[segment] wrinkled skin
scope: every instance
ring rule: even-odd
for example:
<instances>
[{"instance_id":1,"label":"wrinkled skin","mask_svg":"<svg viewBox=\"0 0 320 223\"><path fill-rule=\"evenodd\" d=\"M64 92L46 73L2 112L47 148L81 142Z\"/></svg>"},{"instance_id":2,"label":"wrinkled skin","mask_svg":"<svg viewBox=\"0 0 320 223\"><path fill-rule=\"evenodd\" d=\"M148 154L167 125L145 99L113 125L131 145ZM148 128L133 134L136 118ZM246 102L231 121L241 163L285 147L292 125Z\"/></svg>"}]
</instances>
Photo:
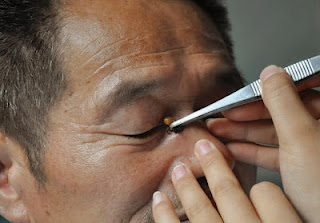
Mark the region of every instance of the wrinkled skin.
<instances>
[{"instance_id":1,"label":"wrinkled skin","mask_svg":"<svg viewBox=\"0 0 320 223\"><path fill-rule=\"evenodd\" d=\"M39 189L33 176L28 172L26 160L21 153L16 152L17 162L9 178L19 190L18 195L22 209L19 221L8 214L7 217L17 222L115 222L153 222L151 207L152 195L157 190L166 192L175 205L178 214L182 216L183 212L170 178L173 167L182 162L188 166L197 178L204 176L203 172L193 153L194 144L201 139L208 139L219 148L230 163L234 160L220 141L209 133L204 122L194 123L178 134L167 134L166 128L160 127L147 137L142 139L126 136L143 133L161 124L164 117L170 116L177 119L222 97L241 86L241 80L226 49L224 42L212 22L197 6L187 1L124 0L102 1L79 0L71 2L60 12L63 17L63 26L61 34L61 52L64 68L68 75L69 86L61 101L52 108L49 115L50 123L48 139L49 148L45 156L44 165L47 178L45 189ZM236 163L235 171L246 192L255 181L255 168ZM18 150L19 145L13 144L12 151ZM148 84L141 88L144 83Z\"/></svg>"}]
</instances>

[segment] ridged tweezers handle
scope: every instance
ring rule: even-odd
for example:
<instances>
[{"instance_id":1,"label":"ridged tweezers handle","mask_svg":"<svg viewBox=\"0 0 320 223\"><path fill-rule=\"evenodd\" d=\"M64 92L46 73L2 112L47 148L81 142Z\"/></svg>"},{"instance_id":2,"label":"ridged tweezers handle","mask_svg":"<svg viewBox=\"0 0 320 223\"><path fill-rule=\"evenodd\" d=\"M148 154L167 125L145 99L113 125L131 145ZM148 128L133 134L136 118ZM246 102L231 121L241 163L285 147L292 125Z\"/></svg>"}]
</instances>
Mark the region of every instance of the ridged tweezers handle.
<instances>
[{"instance_id":1,"label":"ridged tweezers handle","mask_svg":"<svg viewBox=\"0 0 320 223\"><path fill-rule=\"evenodd\" d=\"M205 107L182 118L174 122L169 126L172 131L178 130L179 128L199 119L203 119L216 113L224 111L228 109L232 108L253 102L261 99L261 82L262 81L258 80L254 82L225 97ZM291 76L294 82L298 82L313 76L320 72L320 55L307 59L294 64L284 68Z\"/></svg>"},{"instance_id":2,"label":"ridged tweezers handle","mask_svg":"<svg viewBox=\"0 0 320 223\"><path fill-rule=\"evenodd\" d=\"M294 64L284 68L284 69L292 78L294 82L297 82L307 78L314 74L315 72L310 61L310 59L307 59ZM261 96L262 91L261 86L261 81L259 80L256 81L250 84L251 87L256 97L257 96Z\"/></svg>"}]
</instances>

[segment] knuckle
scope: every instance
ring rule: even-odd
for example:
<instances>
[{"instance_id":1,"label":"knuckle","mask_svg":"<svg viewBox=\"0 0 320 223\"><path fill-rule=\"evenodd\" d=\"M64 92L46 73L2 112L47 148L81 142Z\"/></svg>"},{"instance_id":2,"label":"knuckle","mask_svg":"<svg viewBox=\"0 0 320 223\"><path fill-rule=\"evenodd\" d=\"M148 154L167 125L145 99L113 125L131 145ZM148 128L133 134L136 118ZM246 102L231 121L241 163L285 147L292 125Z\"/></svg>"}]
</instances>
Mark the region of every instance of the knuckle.
<instances>
[{"instance_id":1,"label":"knuckle","mask_svg":"<svg viewBox=\"0 0 320 223\"><path fill-rule=\"evenodd\" d=\"M156 214L160 215L168 212L169 207L167 203L165 202L161 202L159 203L153 207L153 211L155 215Z\"/></svg>"},{"instance_id":2,"label":"knuckle","mask_svg":"<svg viewBox=\"0 0 320 223\"><path fill-rule=\"evenodd\" d=\"M212 191L213 197L221 197L225 196L235 189L240 187L240 185L238 181L233 179L225 179L217 182L217 184L213 185Z\"/></svg>"},{"instance_id":3,"label":"knuckle","mask_svg":"<svg viewBox=\"0 0 320 223\"><path fill-rule=\"evenodd\" d=\"M196 202L196 203L189 207L186 207L186 212L189 218L193 218L201 216L204 213L209 212L212 207L211 203L207 202Z\"/></svg>"},{"instance_id":4,"label":"knuckle","mask_svg":"<svg viewBox=\"0 0 320 223\"><path fill-rule=\"evenodd\" d=\"M287 93L285 92L291 91L294 86L290 76L289 75L280 73L282 74L272 76L272 77L267 80L266 81L262 86L262 94L263 98L269 100L267 101L272 101L276 100L283 95Z\"/></svg>"},{"instance_id":5,"label":"knuckle","mask_svg":"<svg viewBox=\"0 0 320 223\"><path fill-rule=\"evenodd\" d=\"M319 122L313 119L305 118L301 121L296 123L292 123L290 130L289 128L290 136L291 137L285 137L279 138L279 143L281 146L285 146L289 147L294 145L295 147L300 146L303 148L305 144L301 142L310 142L314 141L314 139L319 137ZM290 135L293 135L297 137L293 137Z\"/></svg>"},{"instance_id":6,"label":"knuckle","mask_svg":"<svg viewBox=\"0 0 320 223\"><path fill-rule=\"evenodd\" d=\"M208 168L207 169L214 167L219 160L220 162L223 158L222 155L218 149L216 149L214 150L206 156L205 160L204 161L204 168Z\"/></svg>"},{"instance_id":7,"label":"knuckle","mask_svg":"<svg viewBox=\"0 0 320 223\"><path fill-rule=\"evenodd\" d=\"M180 192L184 193L189 190L192 186L192 182L191 184L190 179L189 177L184 177L182 178L177 181L175 186L177 190L182 191Z\"/></svg>"},{"instance_id":8,"label":"knuckle","mask_svg":"<svg viewBox=\"0 0 320 223\"><path fill-rule=\"evenodd\" d=\"M263 151L259 149L258 149L254 151L252 162L255 166L259 166L260 164L264 162L265 157ZM279 157L277 154L277 156L271 157L270 158L271 167L273 171L280 172L280 168Z\"/></svg>"},{"instance_id":9,"label":"knuckle","mask_svg":"<svg viewBox=\"0 0 320 223\"><path fill-rule=\"evenodd\" d=\"M263 89L263 94L265 97L274 98L280 95L282 91L292 87L293 85L291 77L288 74L284 73L280 73L277 75L275 75L266 80L266 82L262 85Z\"/></svg>"},{"instance_id":10,"label":"knuckle","mask_svg":"<svg viewBox=\"0 0 320 223\"><path fill-rule=\"evenodd\" d=\"M270 182L263 182L256 184L251 188L250 193L250 197L254 197L259 196L262 194L264 195L272 193L275 191L281 191L280 187Z\"/></svg>"}]
</instances>

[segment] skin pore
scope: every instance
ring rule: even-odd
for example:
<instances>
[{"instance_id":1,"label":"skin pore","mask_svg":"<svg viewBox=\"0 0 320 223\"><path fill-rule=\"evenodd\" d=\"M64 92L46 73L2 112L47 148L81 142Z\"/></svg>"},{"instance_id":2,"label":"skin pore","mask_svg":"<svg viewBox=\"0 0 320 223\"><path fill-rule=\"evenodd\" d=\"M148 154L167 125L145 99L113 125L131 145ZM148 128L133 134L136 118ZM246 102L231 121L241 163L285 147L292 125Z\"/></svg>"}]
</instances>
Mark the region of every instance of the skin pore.
<instances>
[{"instance_id":1,"label":"skin pore","mask_svg":"<svg viewBox=\"0 0 320 223\"><path fill-rule=\"evenodd\" d=\"M50 122L48 140L49 148L45 156L44 164L47 181L45 189L39 189L34 179L26 169L21 168L19 176L16 181L24 185L20 192L29 222L153 222L151 209L152 195L157 190L167 193L175 205L178 215L185 215L171 181L171 171L179 162L188 165L196 177L200 178L204 175L193 153L194 143L200 139L208 139L220 149L231 164L233 159L222 143L208 132L204 122L198 122L190 125L178 134L166 134L166 128L161 126L165 117L180 118L228 94L241 86L241 81L221 37L212 22L196 5L188 1L144 0L122 0L102 1L77 0L68 2L61 11L63 26L61 36L61 54L69 83L68 90L61 101L50 111ZM238 163L234 169L246 191L254 183L255 169Z\"/></svg>"}]
</instances>

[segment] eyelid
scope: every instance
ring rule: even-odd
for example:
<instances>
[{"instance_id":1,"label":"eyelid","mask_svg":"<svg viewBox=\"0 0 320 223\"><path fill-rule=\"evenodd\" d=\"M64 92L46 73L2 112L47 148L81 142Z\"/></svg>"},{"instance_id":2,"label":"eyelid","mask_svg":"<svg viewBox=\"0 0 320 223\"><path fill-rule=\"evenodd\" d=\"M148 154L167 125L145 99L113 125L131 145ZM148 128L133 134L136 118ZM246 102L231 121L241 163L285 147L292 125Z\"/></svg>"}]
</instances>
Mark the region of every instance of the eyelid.
<instances>
[{"instance_id":1,"label":"eyelid","mask_svg":"<svg viewBox=\"0 0 320 223\"><path fill-rule=\"evenodd\" d=\"M129 135L124 135L127 137L131 138L144 139L149 137L155 133L163 128L164 129L168 129L168 125L164 124L161 124L145 132L139 134ZM222 113L218 113L210 117L209 118L218 118L223 117ZM208 118L205 118L207 119L203 120L204 121L206 121Z\"/></svg>"},{"instance_id":2,"label":"eyelid","mask_svg":"<svg viewBox=\"0 0 320 223\"><path fill-rule=\"evenodd\" d=\"M142 139L147 138L154 134L156 132L164 128L167 128L167 126L163 124L162 124L160 125L159 125L143 133L132 135L125 135L126 137L135 138Z\"/></svg>"}]
</instances>

